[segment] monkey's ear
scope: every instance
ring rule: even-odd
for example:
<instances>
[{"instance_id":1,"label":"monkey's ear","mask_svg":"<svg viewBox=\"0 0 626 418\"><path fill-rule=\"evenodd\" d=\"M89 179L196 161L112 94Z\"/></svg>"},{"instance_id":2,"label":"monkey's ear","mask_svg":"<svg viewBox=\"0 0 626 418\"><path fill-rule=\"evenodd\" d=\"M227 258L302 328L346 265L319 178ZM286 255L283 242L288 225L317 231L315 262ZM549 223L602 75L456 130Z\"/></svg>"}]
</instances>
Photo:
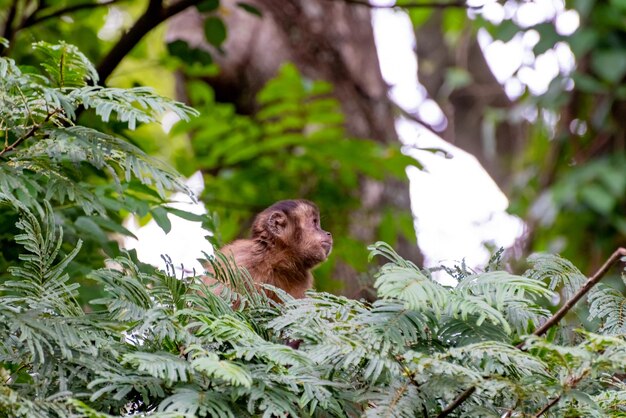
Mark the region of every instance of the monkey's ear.
<instances>
[{"instance_id":1,"label":"monkey's ear","mask_svg":"<svg viewBox=\"0 0 626 418\"><path fill-rule=\"evenodd\" d=\"M285 229L287 225L287 218L285 214L281 211L273 211L269 216L267 222L267 228L272 234L277 235L281 234Z\"/></svg>"}]
</instances>

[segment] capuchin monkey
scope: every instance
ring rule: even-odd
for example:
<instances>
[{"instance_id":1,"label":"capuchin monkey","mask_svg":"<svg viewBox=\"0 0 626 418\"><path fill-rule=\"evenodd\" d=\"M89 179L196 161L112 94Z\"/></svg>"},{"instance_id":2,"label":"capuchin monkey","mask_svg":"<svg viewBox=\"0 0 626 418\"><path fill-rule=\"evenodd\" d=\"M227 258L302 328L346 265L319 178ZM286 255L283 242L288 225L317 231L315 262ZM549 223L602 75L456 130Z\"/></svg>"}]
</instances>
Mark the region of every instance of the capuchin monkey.
<instances>
[{"instance_id":1,"label":"capuchin monkey","mask_svg":"<svg viewBox=\"0 0 626 418\"><path fill-rule=\"evenodd\" d=\"M246 268L255 284L260 290L262 284L268 284L283 290L295 298L304 298L306 290L311 289L313 284L312 268L326 260L331 251L333 242L331 233L321 229L319 211L315 204L306 200L284 200L274 204L257 215L252 226L251 238L237 240L223 247L220 251L228 258L232 258L237 266ZM278 302L276 295L265 289L267 296ZM207 284L215 283L213 279L205 277Z\"/></svg>"}]
</instances>

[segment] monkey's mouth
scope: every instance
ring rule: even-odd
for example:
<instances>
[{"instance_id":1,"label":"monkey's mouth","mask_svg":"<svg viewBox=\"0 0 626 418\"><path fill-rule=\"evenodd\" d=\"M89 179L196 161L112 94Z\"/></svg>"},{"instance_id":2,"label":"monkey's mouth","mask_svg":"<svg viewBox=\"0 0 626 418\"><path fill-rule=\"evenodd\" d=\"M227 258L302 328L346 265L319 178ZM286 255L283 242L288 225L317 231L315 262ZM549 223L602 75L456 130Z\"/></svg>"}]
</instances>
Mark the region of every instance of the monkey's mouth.
<instances>
[{"instance_id":1,"label":"monkey's mouth","mask_svg":"<svg viewBox=\"0 0 626 418\"><path fill-rule=\"evenodd\" d=\"M332 247L332 242L328 241L323 241L322 240L321 245L325 252L326 256L327 256L331 253Z\"/></svg>"}]
</instances>

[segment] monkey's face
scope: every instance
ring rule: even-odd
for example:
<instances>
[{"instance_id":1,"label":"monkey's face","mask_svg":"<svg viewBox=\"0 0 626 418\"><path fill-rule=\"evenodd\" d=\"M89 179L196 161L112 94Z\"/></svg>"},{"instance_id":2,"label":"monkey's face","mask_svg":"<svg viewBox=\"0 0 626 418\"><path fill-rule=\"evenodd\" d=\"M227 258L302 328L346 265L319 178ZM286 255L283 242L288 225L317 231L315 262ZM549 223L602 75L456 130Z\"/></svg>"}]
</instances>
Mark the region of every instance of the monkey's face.
<instances>
[{"instance_id":1,"label":"monkey's face","mask_svg":"<svg viewBox=\"0 0 626 418\"><path fill-rule=\"evenodd\" d=\"M332 249L333 244L332 235L321 228L318 208L313 203L303 200L290 200L278 202L261 213L257 218L253 226L253 237L257 237L290 254L291 261L304 268L309 269L326 260Z\"/></svg>"},{"instance_id":2,"label":"monkey's face","mask_svg":"<svg viewBox=\"0 0 626 418\"><path fill-rule=\"evenodd\" d=\"M303 243L304 244L303 253L307 248L311 254L311 258L315 260L315 265L323 261L328 257L332 250L333 242L331 233L322 229L320 224L319 213L315 210L303 216L299 219L304 238Z\"/></svg>"}]
</instances>

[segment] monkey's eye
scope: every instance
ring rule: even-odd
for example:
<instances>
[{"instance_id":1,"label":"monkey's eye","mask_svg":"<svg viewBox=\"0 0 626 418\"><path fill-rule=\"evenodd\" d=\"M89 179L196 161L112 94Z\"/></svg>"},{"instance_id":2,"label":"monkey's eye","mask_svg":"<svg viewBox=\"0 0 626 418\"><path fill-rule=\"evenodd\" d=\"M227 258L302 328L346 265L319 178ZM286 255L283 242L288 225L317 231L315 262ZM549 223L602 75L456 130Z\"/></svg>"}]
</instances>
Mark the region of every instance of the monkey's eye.
<instances>
[{"instance_id":1,"label":"monkey's eye","mask_svg":"<svg viewBox=\"0 0 626 418\"><path fill-rule=\"evenodd\" d=\"M313 225L316 226L319 224L319 219L317 218L313 218Z\"/></svg>"}]
</instances>

